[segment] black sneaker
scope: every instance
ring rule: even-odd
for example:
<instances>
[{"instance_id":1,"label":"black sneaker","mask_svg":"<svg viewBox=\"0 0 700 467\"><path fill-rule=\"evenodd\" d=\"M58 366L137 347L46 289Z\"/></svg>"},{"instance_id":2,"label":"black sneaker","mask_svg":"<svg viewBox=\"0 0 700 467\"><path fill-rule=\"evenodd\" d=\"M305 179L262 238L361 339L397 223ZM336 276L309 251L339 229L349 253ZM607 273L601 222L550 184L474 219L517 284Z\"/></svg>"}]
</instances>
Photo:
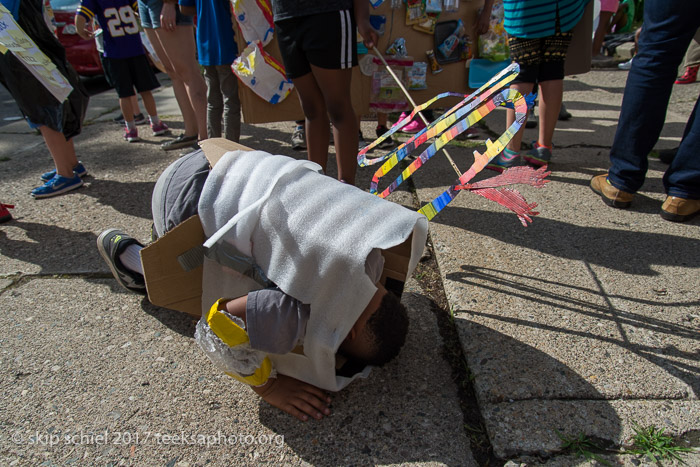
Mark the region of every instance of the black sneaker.
<instances>
[{"instance_id":1,"label":"black sneaker","mask_svg":"<svg viewBox=\"0 0 700 467\"><path fill-rule=\"evenodd\" d=\"M186 148L192 148L197 142L197 135L187 136L183 133L174 139L161 144L161 148L166 151L179 149Z\"/></svg>"},{"instance_id":2,"label":"black sneaker","mask_svg":"<svg viewBox=\"0 0 700 467\"><path fill-rule=\"evenodd\" d=\"M392 149L396 146L396 142L394 141L392 137L389 137L383 141L376 146L379 149ZM377 138L379 138L390 130L384 126L377 126L376 131Z\"/></svg>"},{"instance_id":3,"label":"black sneaker","mask_svg":"<svg viewBox=\"0 0 700 467\"><path fill-rule=\"evenodd\" d=\"M148 121L143 114L144 113L134 114L134 121L136 125L143 125L147 123Z\"/></svg>"},{"instance_id":4,"label":"black sneaker","mask_svg":"<svg viewBox=\"0 0 700 467\"><path fill-rule=\"evenodd\" d=\"M131 271L125 268L120 261L119 256L130 245L135 244L144 247L141 243L118 229L108 229L100 234L97 240L97 247L101 255L108 265L113 275L119 284L129 290L139 293L146 294L146 288L144 278L141 274Z\"/></svg>"}]
</instances>

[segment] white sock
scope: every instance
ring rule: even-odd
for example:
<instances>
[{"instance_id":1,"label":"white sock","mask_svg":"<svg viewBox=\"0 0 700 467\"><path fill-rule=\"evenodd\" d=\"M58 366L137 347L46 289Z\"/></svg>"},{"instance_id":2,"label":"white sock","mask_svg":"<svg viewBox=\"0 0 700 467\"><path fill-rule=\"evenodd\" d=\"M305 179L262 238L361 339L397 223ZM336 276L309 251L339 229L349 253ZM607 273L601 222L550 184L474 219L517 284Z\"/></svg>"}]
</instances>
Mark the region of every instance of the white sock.
<instances>
[{"instance_id":1,"label":"white sock","mask_svg":"<svg viewBox=\"0 0 700 467\"><path fill-rule=\"evenodd\" d=\"M136 128L136 125L134 120L130 121L125 121L126 128L129 132L130 131Z\"/></svg>"},{"instance_id":2,"label":"white sock","mask_svg":"<svg viewBox=\"0 0 700 467\"><path fill-rule=\"evenodd\" d=\"M119 259L124 267L132 271L144 275L140 256L140 252L143 247L137 244L131 244L119 255Z\"/></svg>"},{"instance_id":3,"label":"white sock","mask_svg":"<svg viewBox=\"0 0 700 467\"><path fill-rule=\"evenodd\" d=\"M153 116L151 116L149 115L150 124L152 125L156 125L160 123L160 120L158 116L157 115Z\"/></svg>"}]
</instances>

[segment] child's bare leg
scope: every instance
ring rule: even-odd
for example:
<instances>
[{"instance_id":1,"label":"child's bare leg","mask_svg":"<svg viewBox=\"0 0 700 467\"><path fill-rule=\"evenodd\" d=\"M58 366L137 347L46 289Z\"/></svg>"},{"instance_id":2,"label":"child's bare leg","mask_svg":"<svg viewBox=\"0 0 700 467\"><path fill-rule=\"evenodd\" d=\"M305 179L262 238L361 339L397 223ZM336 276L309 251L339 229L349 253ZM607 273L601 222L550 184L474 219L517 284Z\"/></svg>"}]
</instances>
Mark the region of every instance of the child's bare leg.
<instances>
[{"instance_id":1,"label":"child's bare leg","mask_svg":"<svg viewBox=\"0 0 700 467\"><path fill-rule=\"evenodd\" d=\"M325 172L326 170L328 155L328 142L330 133L328 117L325 102L321 91L312 73L309 73L299 78L293 79L294 85L298 93L302 109L305 115L306 129L306 136L308 159L319 164Z\"/></svg>"},{"instance_id":2,"label":"child's bare leg","mask_svg":"<svg viewBox=\"0 0 700 467\"><path fill-rule=\"evenodd\" d=\"M194 111L199 139L203 140L207 138L207 128L206 124L207 104L206 96L207 90L205 82L196 59L195 40L192 26L176 26L175 31L168 31L163 28L155 29L156 34L163 49L173 67L176 74L183 83L191 106Z\"/></svg>"},{"instance_id":3,"label":"child's bare leg","mask_svg":"<svg viewBox=\"0 0 700 467\"><path fill-rule=\"evenodd\" d=\"M323 69L311 65L312 71L323 97L328 115L333 125L333 129L338 167L338 179L354 185L357 162L358 134L358 126L357 117L352 105L350 89L351 88L352 69L336 70Z\"/></svg>"},{"instance_id":4,"label":"child's bare leg","mask_svg":"<svg viewBox=\"0 0 700 467\"><path fill-rule=\"evenodd\" d=\"M140 113L140 108L138 102L138 98L135 93L134 95L129 98L132 105L132 110L133 108L134 115L136 115Z\"/></svg>"},{"instance_id":5,"label":"child's bare leg","mask_svg":"<svg viewBox=\"0 0 700 467\"><path fill-rule=\"evenodd\" d=\"M119 103L125 122L134 122L134 112L130 96L125 98L119 98Z\"/></svg>"},{"instance_id":6,"label":"child's bare leg","mask_svg":"<svg viewBox=\"0 0 700 467\"><path fill-rule=\"evenodd\" d=\"M508 149L516 153L520 151L523 134L525 126L524 123L518 131L507 145ZM511 85L510 88L516 90L522 94L523 96L533 91L534 83L517 83ZM507 118L507 128L511 126L515 120L515 110L508 108L506 116Z\"/></svg>"},{"instance_id":7,"label":"child's bare leg","mask_svg":"<svg viewBox=\"0 0 700 467\"><path fill-rule=\"evenodd\" d=\"M144 106L149 116L157 116L157 109L155 101L151 91L145 91L140 93Z\"/></svg>"},{"instance_id":8,"label":"child's bare leg","mask_svg":"<svg viewBox=\"0 0 700 467\"><path fill-rule=\"evenodd\" d=\"M593 40L592 47L592 56L596 56L601 54L601 48L604 41L605 35L608 34L610 26L610 20L613 16L613 12L601 11L600 13L598 26L597 26Z\"/></svg>"},{"instance_id":9,"label":"child's bare leg","mask_svg":"<svg viewBox=\"0 0 700 467\"><path fill-rule=\"evenodd\" d=\"M72 140L67 141L62 133L42 125L39 129L43 137L55 164L57 173L63 177L74 178L73 168L78 164L77 158Z\"/></svg>"},{"instance_id":10,"label":"child's bare leg","mask_svg":"<svg viewBox=\"0 0 700 467\"><path fill-rule=\"evenodd\" d=\"M552 146L553 135L561 106L563 93L563 80L548 80L540 83L539 114L540 123L538 144L549 147Z\"/></svg>"},{"instance_id":11,"label":"child's bare leg","mask_svg":"<svg viewBox=\"0 0 700 467\"><path fill-rule=\"evenodd\" d=\"M159 38L156 34L155 30L151 28L144 28L148 38L152 44L156 53L172 82L173 91L184 122L184 130L185 136L191 136L198 135L197 118L194 110L190 102L184 83L175 70L160 42Z\"/></svg>"}]
</instances>

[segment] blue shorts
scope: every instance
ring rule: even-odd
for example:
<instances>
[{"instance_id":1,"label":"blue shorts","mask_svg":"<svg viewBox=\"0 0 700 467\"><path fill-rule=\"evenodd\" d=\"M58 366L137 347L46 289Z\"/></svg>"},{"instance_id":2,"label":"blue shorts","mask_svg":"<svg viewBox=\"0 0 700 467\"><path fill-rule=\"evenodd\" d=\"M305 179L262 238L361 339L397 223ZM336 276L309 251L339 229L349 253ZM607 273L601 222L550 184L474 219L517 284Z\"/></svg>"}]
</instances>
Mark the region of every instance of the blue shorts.
<instances>
[{"instance_id":1,"label":"blue shorts","mask_svg":"<svg viewBox=\"0 0 700 467\"><path fill-rule=\"evenodd\" d=\"M160 20L160 16L163 4L163 0L138 0L139 15L142 27L145 28L156 29L161 27ZM176 4L176 25L193 25L193 17L181 14L179 9Z\"/></svg>"}]
</instances>

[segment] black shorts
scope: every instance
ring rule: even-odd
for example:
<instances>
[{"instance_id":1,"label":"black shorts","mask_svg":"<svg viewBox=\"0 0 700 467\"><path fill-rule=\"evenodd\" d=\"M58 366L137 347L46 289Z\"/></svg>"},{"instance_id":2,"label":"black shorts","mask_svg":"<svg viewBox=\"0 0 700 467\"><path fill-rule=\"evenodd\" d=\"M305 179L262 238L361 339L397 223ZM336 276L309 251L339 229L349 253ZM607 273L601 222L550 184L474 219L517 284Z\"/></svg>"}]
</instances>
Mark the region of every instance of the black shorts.
<instances>
[{"instance_id":1,"label":"black shorts","mask_svg":"<svg viewBox=\"0 0 700 467\"><path fill-rule=\"evenodd\" d=\"M158 88L160 84L156 77L145 54L133 57L125 58L104 58L104 70L120 98L130 97L134 95L134 86L139 93L149 91Z\"/></svg>"},{"instance_id":2,"label":"black shorts","mask_svg":"<svg viewBox=\"0 0 700 467\"><path fill-rule=\"evenodd\" d=\"M356 26L353 10L342 10L282 20L275 23L275 30L287 77L294 80L311 72L311 65L326 69L347 69L357 65Z\"/></svg>"},{"instance_id":3,"label":"black shorts","mask_svg":"<svg viewBox=\"0 0 700 467\"><path fill-rule=\"evenodd\" d=\"M560 80L564 78L564 67L566 55L572 36L571 32L558 32L549 37L531 39L515 37L509 37L508 42L512 60L520 65L520 72L513 83L538 83L550 80Z\"/></svg>"}]
</instances>

